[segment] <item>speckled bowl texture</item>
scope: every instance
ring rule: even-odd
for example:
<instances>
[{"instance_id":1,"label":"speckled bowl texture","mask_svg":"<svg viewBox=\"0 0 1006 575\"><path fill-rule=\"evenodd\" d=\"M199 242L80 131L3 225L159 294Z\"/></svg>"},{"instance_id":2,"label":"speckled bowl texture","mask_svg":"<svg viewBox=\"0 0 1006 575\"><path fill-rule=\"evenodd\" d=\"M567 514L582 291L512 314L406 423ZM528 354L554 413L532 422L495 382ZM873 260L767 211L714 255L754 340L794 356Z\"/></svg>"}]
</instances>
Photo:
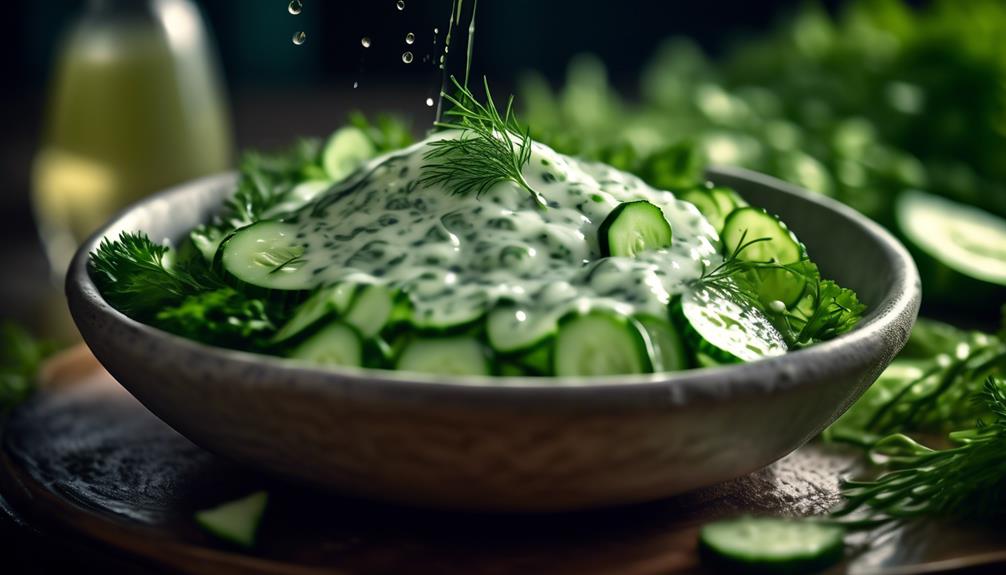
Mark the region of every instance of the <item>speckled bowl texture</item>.
<instances>
[{"instance_id":1,"label":"speckled bowl texture","mask_svg":"<svg viewBox=\"0 0 1006 575\"><path fill-rule=\"evenodd\" d=\"M82 245L69 271L66 288L72 314L88 346L112 375L158 417L201 446L261 470L345 494L440 508L504 511L558 511L633 503L656 499L748 474L796 450L839 416L874 381L906 341L918 311L921 293L916 267L905 249L881 227L832 199L807 193L769 177L736 169L719 168L708 173L714 182L736 188L748 201L779 215L799 236L826 275L857 291L870 310L855 331L817 346L749 364L668 374L581 379L432 377L375 370L318 369L281 359L205 346L133 321L107 304L88 275L86 259L102 238L139 230L156 240L178 240L217 209L236 181L233 175L211 177L177 187L133 205Z\"/></svg>"}]
</instances>

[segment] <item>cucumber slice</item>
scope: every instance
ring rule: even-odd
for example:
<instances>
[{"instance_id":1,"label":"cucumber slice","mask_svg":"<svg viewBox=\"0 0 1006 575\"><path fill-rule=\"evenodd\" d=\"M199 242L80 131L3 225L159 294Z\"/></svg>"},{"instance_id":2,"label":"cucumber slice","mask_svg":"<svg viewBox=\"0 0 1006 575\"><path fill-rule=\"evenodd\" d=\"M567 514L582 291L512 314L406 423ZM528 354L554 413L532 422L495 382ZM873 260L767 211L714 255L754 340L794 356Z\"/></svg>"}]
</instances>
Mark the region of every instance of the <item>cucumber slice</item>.
<instances>
[{"instance_id":1,"label":"cucumber slice","mask_svg":"<svg viewBox=\"0 0 1006 575\"><path fill-rule=\"evenodd\" d=\"M376 156L377 151L372 142L362 130L353 126L346 126L336 131L331 135L324 148L322 158L322 164L329 178L336 182L342 181L354 172L368 160Z\"/></svg>"},{"instance_id":2,"label":"cucumber slice","mask_svg":"<svg viewBox=\"0 0 1006 575\"><path fill-rule=\"evenodd\" d=\"M733 298L719 290L708 287L700 287L684 293L678 306L682 317L685 336L691 343L691 348L698 354L703 354L716 363L734 363L752 361L765 357L781 355L787 351L787 346L783 338L764 315L754 307L742 307Z\"/></svg>"},{"instance_id":3,"label":"cucumber slice","mask_svg":"<svg viewBox=\"0 0 1006 575\"><path fill-rule=\"evenodd\" d=\"M896 218L899 228L912 245L947 268L964 276L1000 286L1006 286L1006 220L975 207L957 203L941 197L916 191L902 193L896 204Z\"/></svg>"},{"instance_id":4,"label":"cucumber slice","mask_svg":"<svg viewBox=\"0 0 1006 575\"><path fill-rule=\"evenodd\" d=\"M370 339L377 335L390 321L395 305L394 294L390 288L382 285L368 285L359 292L345 317L345 321L356 328L364 338Z\"/></svg>"},{"instance_id":5,"label":"cucumber slice","mask_svg":"<svg viewBox=\"0 0 1006 575\"><path fill-rule=\"evenodd\" d=\"M669 247L672 242L672 230L659 207L643 200L620 204L605 218L599 229L599 243L602 256L620 256L633 257L639 252Z\"/></svg>"},{"instance_id":6,"label":"cucumber slice","mask_svg":"<svg viewBox=\"0 0 1006 575\"><path fill-rule=\"evenodd\" d=\"M268 290L300 291L310 289L316 281L309 268L303 245L296 237L299 226L272 221L263 221L238 229L220 245L217 255L218 263L224 274L240 287L247 286Z\"/></svg>"},{"instance_id":7,"label":"cucumber slice","mask_svg":"<svg viewBox=\"0 0 1006 575\"><path fill-rule=\"evenodd\" d=\"M495 309L488 315L486 323L487 338L491 347L497 352L503 354L517 353L531 348L553 335L557 328L557 321L553 313L531 312L512 306L502 306Z\"/></svg>"},{"instance_id":8,"label":"cucumber slice","mask_svg":"<svg viewBox=\"0 0 1006 575\"><path fill-rule=\"evenodd\" d=\"M362 341L356 330L349 326L340 322L335 322L319 331L295 348L288 354L289 358L327 366L347 366L358 367L362 365L363 349Z\"/></svg>"},{"instance_id":9,"label":"cucumber slice","mask_svg":"<svg viewBox=\"0 0 1006 575\"><path fill-rule=\"evenodd\" d=\"M260 491L241 499L227 503L211 509L197 512L195 518L197 524L213 536L245 548L250 548L254 546L258 529L268 503L268 492Z\"/></svg>"},{"instance_id":10,"label":"cucumber slice","mask_svg":"<svg viewBox=\"0 0 1006 575\"><path fill-rule=\"evenodd\" d=\"M843 527L805 520L743 517L734 519L719 521L703 526L700 532L699 545L703 558L723 568L745 573L787 574L816 572L840 561L843 557L845 532Z\"/></svg>"},{"instance_id":11,"label":"cucumber slice","mask_svg":"<svg viewBox=\"0 0 1006 575\"><path fill-rule=\"evenodd\" d=\"M682 200L693 204L719 234L722 231L725 214L721 213L717 203L708 190L699 188L682 192L678 197Z\"/></svg>"},{"instance_id":12,"label":"cucumber slice","mask_svg":"<svg viewBox=\"0 0 1006 575\"><path fill-rule=\"evenodd\" d=\"M281 343L301 334L331 314L344 314L350 303L356 287L351 284L340 284L335 286L321 289L297 307L293 315L277 332L272 339L272 343Z\"/></svg>"},{"instance_id":13,"label":"cucumber slice","mask_svg":"<svg viewBox=\"0 0 1006 575\"><path fill-rule=\"evenodd\" d=\"M467 336L457 336L445 338L418 338L411 341L405 346L397 361L396 370L441 375L490 375L490 370L484 347L474 338Z\"/></svg>"},{"instance_id":14,"label":"cucumber slice","mask_svg":"<svg viewBox=\"0 0 1006 575\"><path fill-rule=\"evenodd\" d=\"M650 346L650 357L654 372L672 372L686 369L688 365L687 356L683 341L677 330L671 323L664 319L647 316L635 318L643 328L649 340Z\"/></svg>"},{"instance_id":15,"label":"cucumber slice","mask_svg":"<svg viewBox=\"0 0 1006 575\"><path fill-rule=\"evenodd\" d=\"M793 266L797 266L805 259L805 250L789 229L777 218L758 208L744 207L735 210L727 217L722 233L723 249L725 254L732 254L743 244L764 238L768 240L747 245L737 253L737 257L745 261L774 263ZM786 269L760 269L751 271L761 302L766 305L774 301L780 301L788 307L798 302L806 289L806 277Z\"/></svg>"},{"instance_id":16,"label":"cucumber slice","mask_svg":"<svg viewBox=\"0 0 1006 575\"><path fill-rule=\"evenodd\" d=\"M556 376L591 376L647 373L652 371L647 343L638 322L629 318L604 312L591 312L586 314L574 316L561 322L553 354L554 372Z\"/></svg>"},{"instance_id":17,"label":"cucumber slice","mask_svg":"<svg viewBox=\"0 0 1006 575\"><path fill-rule=\"evenodd\" d=\"M709 190L709 194L715 202L720 212L724 217L728 215L734 210L741 207L747 207L748 203L738 194L733 189L724 187L714 187Z\"/></svg>"},{"instance_id":18,"label":"cucumber slice","mask_svg":"<svg viewBox=\"0 0 1006 575\"><path fill-rule=\"evenodd\" d=\"M725 220L722 235L724 254L733 254L740 245L765 238L766 240L748 245L738 253L738 257L746 261L791 264L799 262L806 252L793 233L777 218L759 208L745 207L734 210Z\"/></svg>"}]
</instances>

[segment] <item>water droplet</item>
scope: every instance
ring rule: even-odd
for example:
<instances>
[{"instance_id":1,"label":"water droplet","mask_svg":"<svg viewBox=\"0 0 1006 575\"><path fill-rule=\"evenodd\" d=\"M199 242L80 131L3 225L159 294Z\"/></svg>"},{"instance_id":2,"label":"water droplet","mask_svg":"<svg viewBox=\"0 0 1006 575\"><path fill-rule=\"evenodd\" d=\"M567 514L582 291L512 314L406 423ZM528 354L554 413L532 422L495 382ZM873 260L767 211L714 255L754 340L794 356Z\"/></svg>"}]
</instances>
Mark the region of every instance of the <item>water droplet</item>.
<instances>
[{"instance_id":1,"label":"water droplet","mask_svg":"<svg viewBox=\"0 0 1006 575\"><path fill-rule=\"evenodd\" d=\"M369 48L371 45L371 40L370 38L365 36L361 38L361 45L365 48Z\"/></svg>"},{"instance_id":2,"label":"water droplet","mask_svg":"<svg viewBox=\"0 0 1006 575\"><path fill-rule=\"evenodd\" d=\"M305 32L301 31L297 32L293 35L292 42L296 45L301 45L305 43L307 36Z\"/></svg>"},{"instance_id":3,"label":"water droplet","mask_svg":"<svg viewBox=\"0 0 1006 575\"><path fill-rule=\"evenodd\" d=\"M439 28L435 27L433 30L434 34L439 34Z\"/></svg>"},{"instance_id":4,"label":"water droplet","mask_svg":"<svg viewBox=\"0 0 1006 575\"><path fill-rule=\"evenodd\" d=\"M405 42L410 45L414 43L415 41L415 36L412 32L408 33L407 34L405 38Z\"/></svg>"},{"instance_id":5,"label":"water droplet","mask_svg":"<svg viewBox=\"0 0 1006 575\"><path fill-rule=\"evenodd\" d=\"M400 11L404 10L405 6L405 0L397 0L396 5L397 9Z\"/></svg>"},{"instance_id":6,"label":"water droplet","mask_svg":"<svg viewBox=\"0 0 1006 575\"><path fill-rule=\"evenodd\" d=\"M298 15L301 13L303 5L301 0L292 0L289 2L288 9L289 13L293 15Z\"/></svg>"},{"instance_id":7,"label":"water droplet","mask_svg":"<svg viewBox=\"0 0 1006 575\"><path fill-rule=\"evenodd\" d=\"M429 107L433 107L434 103L434 102L433 98L429 97L428 97L425 102L428 108Z\"/></svg>"},{"instance_id":8,"label":"water droplet","mask_svg":"<svg viewBox=\"0 0 1006 575\"><path fill-rule=\"evenodd\" d=\"M414 57L411 51L407 51L402 54L402 61L407 64L408 64L412 62Z\"/></svg>"},{"instance_id":9,"label":"water droplet","mask_svg":"<svg viewBox=\"0 0 1006 575\"><path fill-rule=\"evenodd\" d=\"M359 84L359 82L358 81L354 81L353 85L353 89L357 89Z\"/></svg>"}]
</instances>

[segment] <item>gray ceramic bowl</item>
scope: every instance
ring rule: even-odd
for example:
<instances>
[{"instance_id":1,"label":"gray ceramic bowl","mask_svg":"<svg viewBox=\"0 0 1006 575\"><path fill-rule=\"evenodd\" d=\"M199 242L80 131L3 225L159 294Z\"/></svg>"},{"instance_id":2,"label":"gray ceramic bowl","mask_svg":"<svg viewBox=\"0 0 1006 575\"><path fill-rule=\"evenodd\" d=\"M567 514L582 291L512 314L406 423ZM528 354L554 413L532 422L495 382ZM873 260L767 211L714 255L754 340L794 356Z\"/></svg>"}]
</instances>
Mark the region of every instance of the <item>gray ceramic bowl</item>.
<instances>
[{"instance_id":1,"label":"gray ceramic bowl","mask_svg":"<svg viewBox=\"0 0 1006 575\"><path fill-rule=\"evenodd\" d=\"M656 499L750 473L797 449L839 416L878 376L906 341L921 302L918 273L907 251L883 229L847 207L764 176L735 169L715 169L709 175L716 182L734 187L752 203L779 214L797 233L827 275L856 290L870 311L855 331L818 346L750 364L661 375L562 380L552 379L439 378L374 370L314 369L275 358L209 347L137 323L106 304L87 273L87 257L102 238L139 229L157 240L178 239L217 209L235 181L231 174L191 182L143 201L122 213L81 247L68 274L67 293L72 314L87 344L112 375L158 417L201 446L262 470L343 493L425 506L475 510L552 511L615 505Z\"/></svg>"}]
</instances>

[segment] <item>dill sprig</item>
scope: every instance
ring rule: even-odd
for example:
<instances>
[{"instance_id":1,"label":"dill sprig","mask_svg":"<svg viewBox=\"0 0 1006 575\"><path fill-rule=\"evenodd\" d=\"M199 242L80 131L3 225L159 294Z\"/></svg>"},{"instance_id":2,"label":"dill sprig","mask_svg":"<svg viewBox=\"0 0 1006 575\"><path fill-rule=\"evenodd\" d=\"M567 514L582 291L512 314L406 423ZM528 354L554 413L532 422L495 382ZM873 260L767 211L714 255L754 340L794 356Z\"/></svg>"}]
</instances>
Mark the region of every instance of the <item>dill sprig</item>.
<instances>
[{"instance_id":1,"label":"dill sprig","mask_svg":"<svg viewBox=\"0 0 1006 575\"><path fill-rule=\"evenodd\" d=\"M868 527L883 523L926 516L975 517L998 515L1006 512L1006 457L1006 391L1002 382L988 377L978 398L993 419L989 422L979 419L973 428L952 433L948 436L955 445L949 449L934 450L901 433L890 435L876 443L869 453L872 461L889 469L875 479L843 482L842 490L847 503L832 515L852 525Z\"/></svg>"},{"instance_id":2,"label":"dill sprig","mask_svg":"<svg viewBox=\"0 0 1006 575\"><path fill-rule=\"evenodd\" d=\"M193 294L218 288L224 285L208 274L193 275L184 269L170 269L169 264L169 247L152 242L146 234L122 232L117 240L104 239L90 257L90 268L95 281L106 300L119 310L133 317L146 317Z\"/></svg>"},{"instance_id":3,"label":"dill sprig","mask_svg":"<svg viewBox=\"0 0 1006 575\"><path fill-rule=\"evenodd\" d=\"M856 325L865 309L853 291L842 287L832 281L822 279L818 267L805 257L796 263L782 264L769 260L754 260L746 258L744 252L756 244L772 240L766 237L747 240L747 230L744 230L735 248L715 267L705 269L695 283L699 286L716 290L743 304L756 308L763 313L780 333L790 347L804 347L820 341L831 339L848 331ZM798 305L787 307L782 302L770 301L762 284L770 271L782 271L791 276L790 281L804 282L804 293Z\"/></svg>"},{"instance_id":4,"label":"dill sprig","mask_svg":"<svg viewBox=\"0 0 1006 575\"><path fill-rule=\"evenodd\" d=\"M436 123L437 128L460 131L458 138L447 138L430 142L420 182L425 185L436 184L445 186L454 195L474 194L480 196L499 183L509 181L529 192L539 205L547 206L545 199L529 185L523 174L523 169L530 160L532 147L529 129L522 129L513 111L513 96L509 98L503 113L498 109L492 97L487 79L483 78L485 103L480 102L469 89L452 76L452 81L457 90L457 95L441 94L453 107L444 114L451 120Z\"/></svg>"}]
</instances>

